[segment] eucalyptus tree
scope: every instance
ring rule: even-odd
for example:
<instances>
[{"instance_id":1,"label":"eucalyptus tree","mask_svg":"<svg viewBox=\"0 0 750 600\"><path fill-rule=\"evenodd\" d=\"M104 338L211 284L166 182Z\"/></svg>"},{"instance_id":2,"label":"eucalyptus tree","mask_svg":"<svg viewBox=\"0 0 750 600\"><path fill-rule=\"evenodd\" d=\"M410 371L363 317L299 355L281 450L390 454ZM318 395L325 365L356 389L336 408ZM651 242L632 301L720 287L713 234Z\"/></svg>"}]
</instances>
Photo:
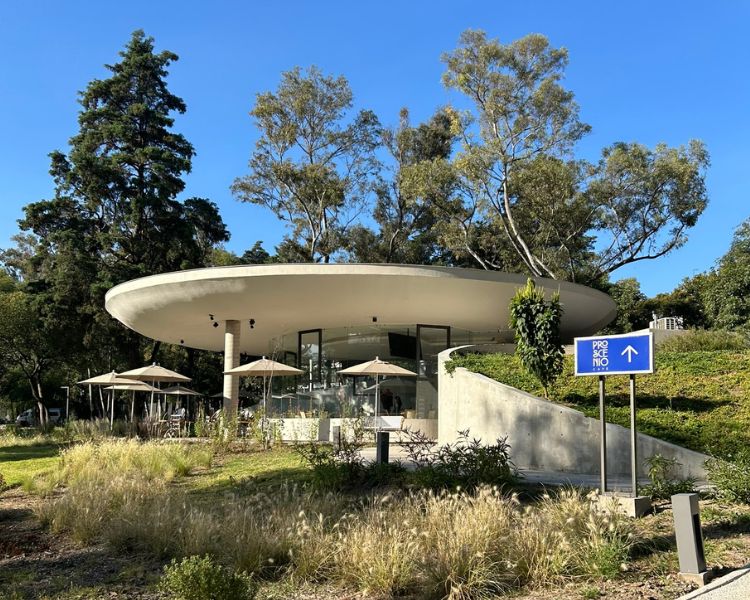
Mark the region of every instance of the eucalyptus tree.
<instances>
[{"instance_id":1,"label":"eucalyptus tree","mask_svg":"<svg viewBox=\"0 0 750 600\"><path fill-rule=\"evenodd\" d=\"M232 189L237 199L266 207L288 224L289 234L279 248L280 255L310 262L328 262L344 249L347 230L361 213L373 189L374 177L378 169L375 150L379 143L380 123L372 111L362 110L352 115L353 95L348 82L344 77L327 76L314 66L306 70L295 68L282 74L281 81L276 91L259 93L251 113L261 133L249 162L250 174L235 180Z\"/></svg>"},{"instance_id":2,"label":"eucalyptus tree","mask_svg":"<svg viewBox=\"0 0 750 600\"><path fill-rule=\"evenodd\" d=\"M506 45L487 38L484 32L468 30L461 35L459 48L443 56L447 68L443 78L446 87L465 93L473 108L461 114L461 148L449 165L455 174L454 202L443 212L453 231L449 238L455 252L466 253L486 269L508 268L509 250L531 275L572 279L598 280L626 264L659 257L684 244L687 230L694 225L707 203L704 174L709 159L703 144L693 140L686 147L671 148L661 144L651 150L638 143L616 143L604 149L597 165L574 159L574 147L591 128L581 121L573 93L560 84L569 58L565 49L552 48L546 37L535 33Z\"/></svg>"},{"instance_id":3,"label":"eucalyptus tree","mask_svg":"<svg viewBox=\"0 0 750 600\"><path fill-rule=\"evenodd\" d=\"M398 127L383 128L381 139L388 155L377 181L372 217L379 228L375 231L361 224L350 230L349 246L353 260L360 262L376 262L429 264L437 262L452 262L452 258L440 239L440 217L435 209L436 203L442 202L451 189L451 181L431 179L427 186L424 172L436 161L448 160L456 138L451 109L440 109L428 120L416 126L410 125L408 109L404 108L400 111Z\"/></svg>"}]
</instances>

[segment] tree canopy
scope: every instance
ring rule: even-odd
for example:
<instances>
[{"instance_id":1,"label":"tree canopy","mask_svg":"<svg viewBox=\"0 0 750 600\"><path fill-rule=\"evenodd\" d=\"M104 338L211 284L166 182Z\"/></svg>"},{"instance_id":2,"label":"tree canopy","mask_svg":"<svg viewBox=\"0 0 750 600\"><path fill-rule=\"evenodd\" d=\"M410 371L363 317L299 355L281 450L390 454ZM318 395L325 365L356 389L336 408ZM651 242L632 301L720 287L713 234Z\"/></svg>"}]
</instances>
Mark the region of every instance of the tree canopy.
<instances>
[{"instance_id":1,"label":"tree canopy","mask_svg":"<svg viewBox=\"0 0 750 600\"><path fill-rule=\"evenodd\" d=\"M79 369L89 367L96 373L116 367L138 367L144 359L141 338L110 317L104 310L104 293L115 284L144 275L206 265L215 247L230 237L214 202L201 198L177 199L185 187L183 176L190 172L194 149L184 136L173 131L173 114L186 111L184 101L170 92L166 84L167 67L178 58L170 51L155 52L153 39L136 30L120 55L121 61L107 66L110 77L92 81L80 95L79 132L69 140L70 151L52 151L50 173L55 184L54 197L26 205L16 246L2 253L3 265L21 284L23 293L30 295L28 302L13 301L9 308L34 310L38 343L50 336L51 328L66 346L57 350L58 358L75 358ZM38 370L44 369L44 361L39 360Z\"/></svg>"},{"instance_id":2,"label":"tree canopy","mask_svg":"<svg viewBox=\"0 0 750 600\"><path fill-rule=\"evenodd\" d=\"M312 67L305 71L299 68L284 72L277 91L259 94L251 113L261 134L250 160L250 174L236 180L231 188L238 199L267 207L280 219L288 223L290 232L281 247L292 260L329 263L346 244L346 231L361 212L372 189L372 178L378 166L374 153L379 141L380 123L372 111L362 110L352 116L353 95L346 78L326 76L318 68Z\"/></svg>"}]
</instances>

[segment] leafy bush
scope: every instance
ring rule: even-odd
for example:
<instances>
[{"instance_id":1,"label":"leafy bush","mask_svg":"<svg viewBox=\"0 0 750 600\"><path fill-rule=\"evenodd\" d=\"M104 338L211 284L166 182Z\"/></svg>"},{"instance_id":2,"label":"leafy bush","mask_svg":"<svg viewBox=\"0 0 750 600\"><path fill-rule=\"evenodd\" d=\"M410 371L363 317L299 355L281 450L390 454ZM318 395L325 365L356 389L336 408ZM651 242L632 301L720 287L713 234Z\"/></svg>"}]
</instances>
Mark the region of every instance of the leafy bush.
<instances>
[{"instance_id":1,"label":"leafy bush","mask_svg":"<svg viewBox=\"0 0 750 600\"><path fill-rule=\"evenodd\" d=\"M361 450L364 446L364 430L362 420L358 419L345 430L341 432L340 443L336 446L322 445L314 441L294 443L294 451L311 467L313 474L313 485L317 488L323 490L333 490L350 489L360 486L367 478L368 468L361 454Z\"/></svg>"},{"instance_id":2,"label":"leafy bush","mask_svg":"<svg viewBox=\"0 0 750 600\"><path fill-rule=\"evenodd\" d=\"M175 559L167 566L159 584L159 589L177 600L252 600L257 592L257 587L247 575L235 573L216 563L211 557L190 556L179 562Z\"/></svg>"},{"instance_id":3,"label":"leafy bush","mask_svg":"<svg viewBox=\"0 0 750 600\"><path fill-rule=\"evenodd\" d=\"M413 478L418 485L431 489L461 487L468 490L473 490L483 484L495 485L512 484L518 481L518 473L510 457L510 446L507 442L507 438L498 438L494 444L483 444L479 438L469 438L469 429L459 432L458 440L433 449L433 442L420 432L406 431L407 441L401 444L406 447L410 461L417 465Z\"/></svg>"},{"instance_id":4,"label":"leafy bush","mask_svg":"<svg viewBox=\"0 0 750 600\"><path fill-rule=\"evenodd\" d=\"M560 323L563 311L559 293L555 293L549 301L545 300L543 291L536 288L533 280L529 278L525 287L517 291L510 304L510 326L514 329L517 346L516 352L525 368L539 380L547 398L550 385L562 374L564 351L560 334Z\"/></svg>"},{"instance_id":5,"label":"leafy bush","mask_svg":"<svg viewBox=\"0 0 750 600\"><path fill-rule=\"evenodd\" d=\"M665 457L657 453L645 460L648 470L648 475L651 483L642 490L653 499L669 499L672 495L680 493L687 493L693 491L695 486L696 481L692 478L680 479L675 476L675 471L682 464L674 458Z\"/></svg>"},{"instance_id":6,"label":"leafy bush","mask_svg":"<svg viewBox=\"0 0 750 600\"><path fill-rule=\"evenodd\" d=\"M747 337L734 332L719 330L688 330L687 332L670 337L659 343L658 350L664 352L724 351L740 352L750 348L750 344Z\"/></svg>"},{"instance_id":7,"label":"leafy bush","mask_svg":"<svg viewBox=\"0 0 750 600\"><path fill-rule=\"evenodd\" d=\"M750 504L750 449L743 449L729 460L714 458L709 459L706 463L707 476L710 483L716 487L716 493L719 498L733 502L738 502Z\"/></svg>"}]
</instances>

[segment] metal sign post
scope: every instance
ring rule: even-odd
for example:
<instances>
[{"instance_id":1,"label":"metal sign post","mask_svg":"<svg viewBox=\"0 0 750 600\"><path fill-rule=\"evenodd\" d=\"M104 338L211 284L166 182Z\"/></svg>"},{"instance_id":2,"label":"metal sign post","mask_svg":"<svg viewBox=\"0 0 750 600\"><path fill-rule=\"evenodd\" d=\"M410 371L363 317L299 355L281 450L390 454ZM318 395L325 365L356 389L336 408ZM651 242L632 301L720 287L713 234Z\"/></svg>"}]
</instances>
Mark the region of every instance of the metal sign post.
<instances>
[{"instance_id":1,"label":"metal sign post","mask_svg":"<svg viewBox=\"0 0 750 600\"><path fill-rule=\"evenodd\" d=\"M635 382L635 375L630 373L629 380L630 402L630 409L631 413L630 417L631 441L631 478L632 476L631 488L633 497L638 496L637 481L637 441L636 418Z\"/></svg>"},{"instance_id":2,"label":"metal sign post","mask_svg":"<svg viewBox=\"0 0 750 600\"><path fill-rule=\"evenodd\" d=\"M605 375L629 375L630 400L631 490L633 498L637 497L637 473L638 469L635 385L635 374L640 373L653 373L653 334L649 331L643 333L575 338L575 376L599 376L600 456L601 492L607 492L606 422L605 389Z\"/></svg>"},{"instance_id":3,"label":"metal sign post","mask_svg":"<svg viewBox=\"0 0 750 600\"><path fill-rule=\"evenodd\" d=\"M607 477L606 472L607 468L606 445L606 421L605 392L605 376L599 375L599 395L600 427L600 466L601 488L602 493L607 492Z\"/></svg>"}]
</instances>

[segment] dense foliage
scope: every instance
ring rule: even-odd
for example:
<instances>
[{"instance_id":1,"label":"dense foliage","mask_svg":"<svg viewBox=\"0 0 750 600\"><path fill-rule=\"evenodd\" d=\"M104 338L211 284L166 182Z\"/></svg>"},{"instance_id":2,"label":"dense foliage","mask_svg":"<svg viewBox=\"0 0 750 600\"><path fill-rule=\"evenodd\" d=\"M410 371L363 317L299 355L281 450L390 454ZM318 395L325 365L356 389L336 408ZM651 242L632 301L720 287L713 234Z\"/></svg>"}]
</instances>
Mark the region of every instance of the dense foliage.
<instances>
[{"instance_id":1,"label":"dense foliage","mask_svg":"<svg viewBox=\"0 0 750 600\"><path fill-rule=\"evenodd\" d=\"M135 277L208 264L214 248L230 237L214 203L202 198L176 199L185 189L184 176L190 172L194 149L184 136L173 131L174 115L186 112L185 102L170 92L166 83L167 67L178 58L172 51L155 52L153 39L136 30L116 64L108 65L109 77L92 81L80 95L79 132L69 140L69 152L52 151L50 172L55 184L54 197L26 205L16 246L3 252L2 260L18 291L0 293L0 308L9 316L0 323L0 337L8 341L0 366L5 379L18 372L26 378L34 399L42 405L51 402L49 392L88 374L135 367L157 359L159 344L147 349L142 338L110 317L104 309L104 295L112 286ZM194 354L178 351L187 356L193 376L200 361ZM56 376L51 367L62 364L72 365L64 376ZM21 326L27 332L26 339L15 332Z\"/></svg>"},{"instance_id":2,"label":"dense foliage","mask_svg":"<svg viewBox=\"0 0 750 600\"><path fill-rule=\"evenodd\" d=\"M536 377L542 385L546 398L550 387L562 372L564 351L560 334L560 321L563 313L559 293L554 293L548 302L545 298L543 289L537 289L533 281L529 278L525 287L518 290L512 299L509 307L510 325L515 330L516 353L525 369Z\"/></svg>"},{"instance_id":3,"label":"dense foliage","mask_svg":"<svg viewBox=\"0 0 750 600\"><path fill-rule=\"evenodd\" d=\"M708 461L706 466L709 480L715 487L718 497L726 501L750 504L750 450L746 447L738 447L737 451L725 459L713 458Z\"/></svg>"}]
</instances>

